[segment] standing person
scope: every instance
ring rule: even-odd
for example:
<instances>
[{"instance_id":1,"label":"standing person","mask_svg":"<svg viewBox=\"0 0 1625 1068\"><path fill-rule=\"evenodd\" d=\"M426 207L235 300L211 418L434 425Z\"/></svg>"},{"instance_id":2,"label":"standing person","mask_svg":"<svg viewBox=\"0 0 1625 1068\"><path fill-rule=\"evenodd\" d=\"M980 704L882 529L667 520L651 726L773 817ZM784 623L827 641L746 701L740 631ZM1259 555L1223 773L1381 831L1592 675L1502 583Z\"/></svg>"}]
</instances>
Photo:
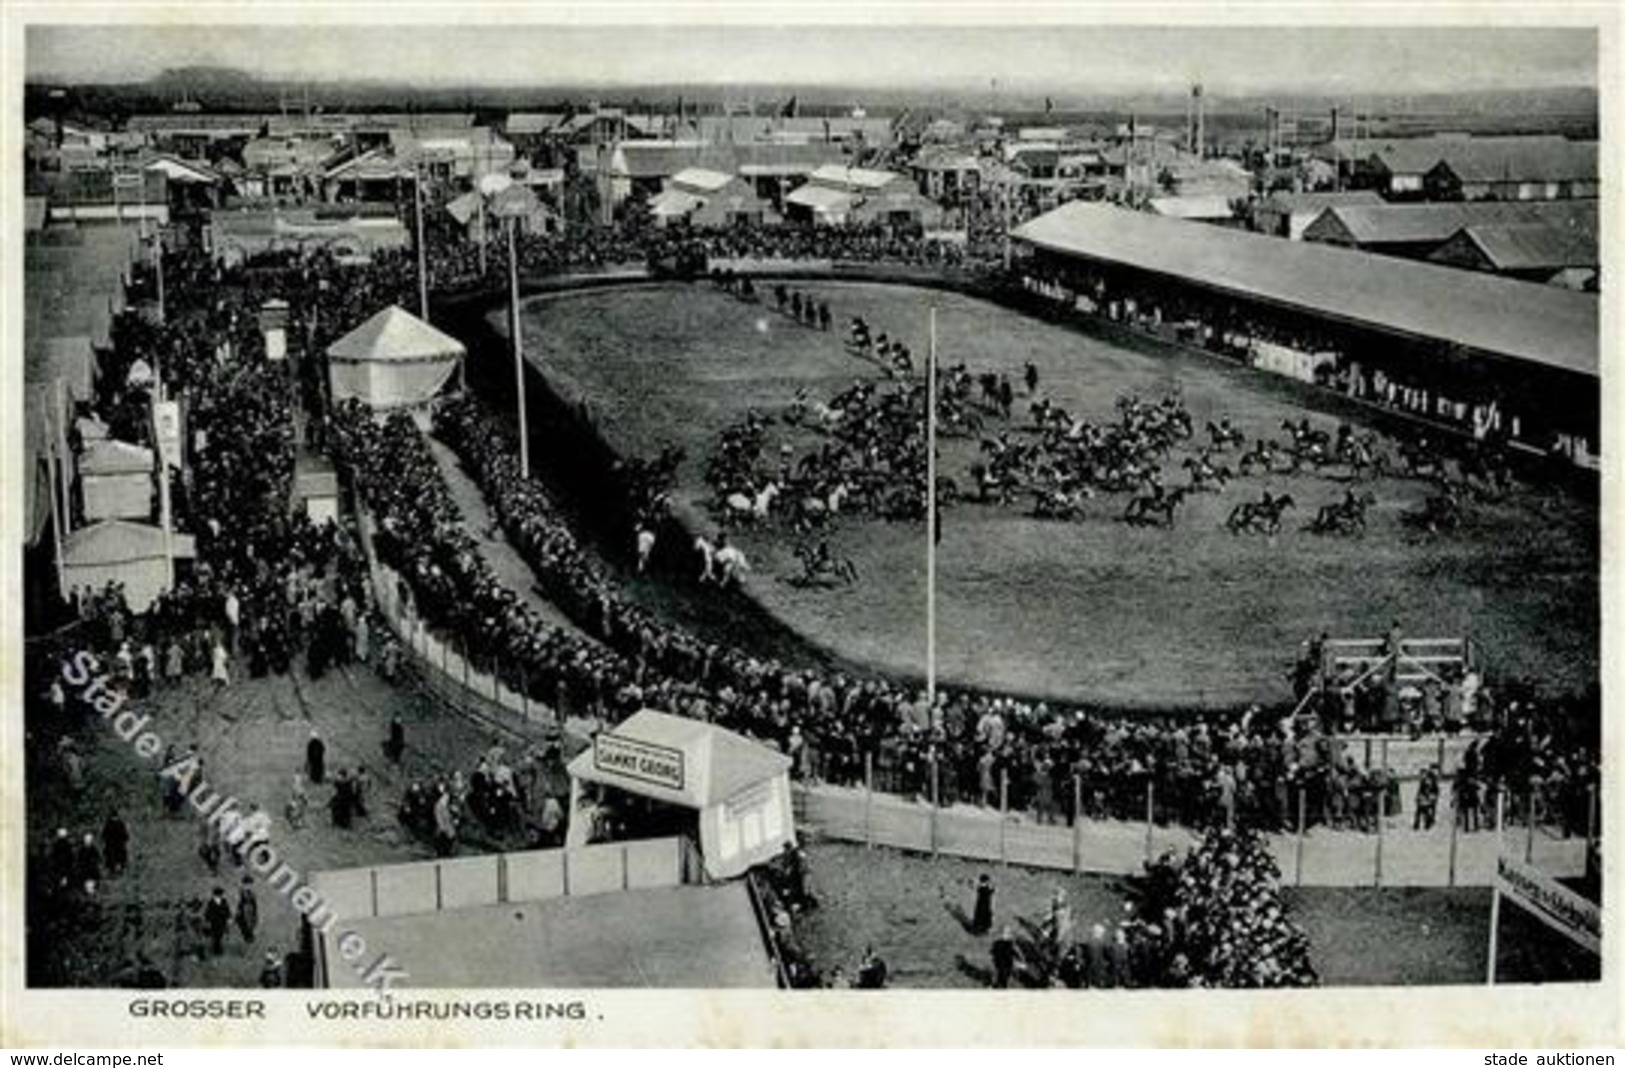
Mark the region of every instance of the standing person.
<instances>
[{"instance_id":1,"label":"standing person","mask_svg":"<svg viewBox=\"0 0 1625 1068\"><path fill-rule=\"evenodd\" d=\"M975 897L971 916L970 933L982 936L991 930L993 921L993 902L996 890L989 875L983 873L978 876L975 888Z\"/></svg>"},{"instance_id":2,"label":"standing person","mask_svg":"<svg viewBox=\"0 0 1625 1068\"><path fill-rule=\"evenodd\" d=\"M108 876L120 875L127 869L130 833L128 828L116 810L111 811L102 829L102 842L103 858Z\"/></svg>"},{"instance_id":3,"label":"standing person","mask_svg":"<svg viewBox=\"0 0 1625 1068\"><path fill-rule=\"evenodd\" d=\"M436 851L439 856L448 856L452 853L455 841L456 828L449 791L442 787L436 800L433 812L435 831Z\"/></svg>"},{"instance_id":4,"label":"standing person","mask_svg":"<svg viewBox=\"0 0 1625 1068\"><path fill-rule=\"evenodd\" d=\"M207 933L210 940L210 950L217 957L223 953L223 940L231 918L231 909L227 902L223 888L217 885L213 889L211 897L204 910L204 919Z\"/></svg>"},{"instance_id":5,"label":"standing person","mask_svg":"<svg viewBox=\"0 0 1625 1068\"><path fill-rule=\"evenodd\" d=\"M364 765L358 765L355 775L352 781L352 801L355 815L361 818L367 818L368 814L367 803L367 797L371 789L371 780L368 772Z\"/></svg>"},{"instance_id":6,"label":"standing person","mask_svg":"<svg viewBox=\"0 0 1625 1068\"><path fill-rule=\"evenodd\" d=\"M1024 371L1024 377L1028 395L1036 394L1039 382L1039 373L1035 364L1030 361L1026 361Z\"/></svg>"},{"instance_id":7,"label":"standing person","mask_svg":"<svg viewBox=\"0 0 1625 1068\"><path fill-rule=\"evenodd\" d=\"M329 803L333 826L342 829L349 829L354 815L354 796L353 783L345 769L340 768L337 773Z\"/></svg>"},{"instance_id":8,"label":"standing person","mask_svg":"<svg viewBox=\"0 0 1625 1068\"><path fill-rule=\"evenodd\" d=\"M1073 931L1073 915L1064 889L1057 888L1051 897L1048 933L1057 958L1072 941Z\"/></svg>"},{"instance_id":9,"label":"standing person","mask_svg":"<svg viewBox=\"0 0 1625 1068\"><path fill-rule=\"evenodd\" d=\"M397 713L392 713L388 735L385 745L386 758L393 764L400 764L405 748L404 727Z\"/></svg>"},{"instance_id":10,"label":"standing person","mask_svg":"<svg viewBox=\"0 0 1625 1068\"><path fill-rule=\"evenodd\" d=\"M230 684L229 661L229 656L226 649L220 642L216 641L211 652L211 677L215 684L217 690Z\"/></svg>"},{"instance_id":11,"label":"standing person","mask_svg":"<svg viewBox=\"0 0 1625 1068\"><path fill-rule=\"evenodd\" d=\"M224 615L227 626L226 633L226 641L232 650L237 649L240 621L240 603L234 591L228 590L224 599Z\"/></svg>"},{"instance_id":12,"label":"standing person","mask_svg":"<svg viewBox=\"0 0 1625 1068\"><path fill-rule=\"evenodd\" d=\"M253 878L244 874L238 897L236 921L245 943L254 943L258 920L258 908L257 899L253 889Z\"/></svg>"},{"instance_id":13,"label":"standing person","mask_svg":"<svg viewBox=\"0 0 1625 1068\"><path fill-rule=\"evenodd\" d=\"M1435 822L1436 810L1440 792L1438 766L1431 765L1424 769L1418 786L1413 821L1413 830L1432 829Z\"/></svg>"},{"instance_id":14,"label":"standing person","mask_svg":"<svg viewBox=\"0 0 1625 1068\"><path fill-rule=\"evenodd\" d=\"M1013 975L1018 953L1010 925L1006 924L992 943L990 952L994 971L991 986L997 989L1007 989Z\"/></svg>"},{"instance_id":15,"label":"standing person","mask_svg":"<svg viewBox=\"0 0 1625 1068\"><path fill-rule=\"evenodd\" d=\"M325 779L325 755L326 747L317 730L313 727L310 732L306 748L306 774L309 781L314 785L322 785Z\"/></svg>"}]
</instances>

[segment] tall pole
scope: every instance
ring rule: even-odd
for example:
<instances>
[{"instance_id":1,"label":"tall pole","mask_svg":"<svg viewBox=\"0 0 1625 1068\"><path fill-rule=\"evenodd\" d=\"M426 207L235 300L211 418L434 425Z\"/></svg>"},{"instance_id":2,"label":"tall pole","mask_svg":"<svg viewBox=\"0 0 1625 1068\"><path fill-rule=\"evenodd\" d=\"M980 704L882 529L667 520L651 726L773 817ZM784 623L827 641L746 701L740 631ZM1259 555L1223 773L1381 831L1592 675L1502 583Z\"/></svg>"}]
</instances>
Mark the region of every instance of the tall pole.
<instances>
[{"instance_id":1,"label":"tall pole","mask_svg":"<svg viewBox=\"0 0 1625 1068\"><path fill-rule=\"evenodd\" d=\"M927 483L926 492L927 509L926 584L926 679L928 708L934 727L936 714L936 551L937 528L936 457L937 387L937 324L936 309L933 305L929 317L929 340L926 371L927 379Z\"/></svg>"},{"instance_id":2,"label":"tall pole","mask_svg":"<svg viewBox=\"0 0 1625 1068\"><path fill-rule=\"evenodd\" d=\"M416 217L418 264L418 282L420 302L420 318L427 322L429 318L427 287L427 269L426 248L423 213L422 174L420 163L414 160L414 194Z\"/></svg>"},{"instance_id":3,"label":"tall pole","mask_svg":"<svg viewBox=\"0 0 1625 1068\"><path fill-rule=\"evenodd\" d=\"M66 399L63 381L60 376L55 379L55 442L58 459L57 475L59 476L62 514L67 524L72 522L70 453L67 435L67 424L72 413Z\"/></svg>"},{"instance_id":4,"label":"tall pole","mask_svg":"<svg viewBox=\"0 0 1625 1068\"><path fill-rule=\"evenodd\" d=\"M511 215L508 219L507 234L510 274L511 336L515 369L519 422L521 465L522 477L528 479L530 475L528 420L521 335L521 323L515 237L517 218Z\"/></svg>"},{"instance_id":5,"label":"tall pole","mask_svg":"<svg viewBox=\"0 0 1625 1068\"><path fill-rule=\"evenodd\" d=\"M66 416L63 404L63 384L60 376L54 380L54 404L45 405L53 425L49 431L54 441L48 454L56 464L50 474L50 498L59 596L65 604L71 601L66 576L64 517L70 509L68 495L69 487L65 464L66 458L65 437L61 425ZM56 485L58 472L61 473L62 498L59 506ZM37 477L37 468L29 473L31 479Z\"/></svg>"},{"instance_id":6,"label":"tall pole","mask_svg":"<svg viewBox=\"0 0 1625 1068\"><path fill-rule=\"evenodd\" d=\"M1501 900L1499 867L1502 847L1505 795L1498 785L1496 799L1496 868L1492 873L1492 892L1486 972L1486 984L1494 986L1496 979L1496 971Z\"/></svg>"}]
</instances>

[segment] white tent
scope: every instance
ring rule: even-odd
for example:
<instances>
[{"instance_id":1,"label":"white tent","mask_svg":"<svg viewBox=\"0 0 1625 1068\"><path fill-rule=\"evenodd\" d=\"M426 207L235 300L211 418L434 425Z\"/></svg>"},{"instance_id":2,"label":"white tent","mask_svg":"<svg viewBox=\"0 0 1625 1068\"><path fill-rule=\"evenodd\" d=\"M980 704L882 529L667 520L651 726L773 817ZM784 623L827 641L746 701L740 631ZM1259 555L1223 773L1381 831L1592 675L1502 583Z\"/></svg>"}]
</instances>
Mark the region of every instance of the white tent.
<instances>
[{"instance_id":1,"label":"white tent","mask_svg":"<svg viewBox=\"0 0 1625 1068\"><path fill-rule=\"evenodd\" d=\"M570 846L586 844L587 821L582 817L581 783L596 783L698 812L701 852L707 873L716 879L737 876L753 865L773 858L795 835L788 772L791 760L774 750L714 724L644 709L612 729L596 736L592 747L578 755L568 766L571 783Z\"/></svg>"},{"instance_id":2,"label":"white tent","mask_svg":"<svg viewBox=\"0 0 1625 1068\"><path fill-rule=\"evenodd\" d=\"M190 559L194 554L194 539L189 535L174 533L167 535L160 527L111 519L74 531L63 540L63 579L67 592L80 586L100 589L110 582L123 584L126 601L134 612L144 612L169 583L169 566L166 560L166 546L179 559Z\"/></svg>"},{"instance_id":3,"label":"white tent","mask_svg":"<svg viewBox=\"0 0 1625 1068\"><path fill-rule=\"evenodd\" d=\"M431 400L457 371L467 351L462 343L395 305L385 308L328 348L332 396L335 401L357 398L375 410L420 406Z\"/></svg>"}]
</instances>

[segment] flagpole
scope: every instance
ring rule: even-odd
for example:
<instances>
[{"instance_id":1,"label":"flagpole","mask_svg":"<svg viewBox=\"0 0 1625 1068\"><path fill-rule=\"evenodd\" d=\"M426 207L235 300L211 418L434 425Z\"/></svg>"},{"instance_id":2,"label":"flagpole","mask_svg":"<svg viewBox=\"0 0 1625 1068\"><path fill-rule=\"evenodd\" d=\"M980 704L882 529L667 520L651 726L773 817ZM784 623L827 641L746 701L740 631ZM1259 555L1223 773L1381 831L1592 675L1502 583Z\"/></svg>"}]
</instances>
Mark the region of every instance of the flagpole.
<instances>
[{"instance_id":1,"label":"flagpole","mask_svg":"<svg viewBox=\"0 0 1625 1068\"><path fill-rule=\"evenodd\" d=\"M65 449L62 423L64 419L62 378L54 379L55 406L46 404L47 413L54 407L54 416L49 416L53 425L49 432L54 439L47 455L54 461L55 467L49 474L48 487L50 498L59 595L65 604L71 602L66 580L65 537L63 517L69 509L67 472L63 464ZM62 491L61 503L58 505L57 486L59 472ZM31 478L37 479L37 468L29 474Z\"/></svg>"},{"instance_id":2,"label":"flagpole","mask_svg":"<svg viewBox=\"0 0 1625 1068\"><path fill-rule=\"evenodd\" d=\"M937 357L936 307L930 309L929 328L929 341L926 372L928 381L927 398L927 479L926 630L926 686L928 713L934 727L936 712L936 577L937 501L936 489Z\"/></svg>"},{"instance_id":3,"label":"flagpole","mask_svg":"<svg viewBox=\"0 0 1625 1068\"><path fill-rule=\"evenodd\" d=\"M58 376L55 380L56 408L55 431L57 439L55 443L58 459L57 477L60 481L61 503L64 515L71 523L71 476L68 464L69 452L67 433L67 422L69 408L66 400L62 377Z\"/></svg>"},{"instance_id":4,"label":"flagpole","mask_svg":"<svg viewBox=\"0 0 1625 1068\"><path fill-rule=\"evenodd\" d=\"M422 174L420 161L414 159L414 195L417 227L418 265L418 284L420 300L420 316L425 322L429 321L427 286L426 250L423 215Z\"/></svg>"},{"instance_id":5,"label":"flagpole","mask_svg":"<svg viewBox=\"0 0 1625 1068\"><path fill-rule=\"evenodd\" d=\"M522 478L530 478L530 461L524 368L522 355L521 324L515 234L518 220L516 216L508 216L508 246L510 269L511 336L515 369L519 422L521 465Z\"/></svg>"}]
</instances>

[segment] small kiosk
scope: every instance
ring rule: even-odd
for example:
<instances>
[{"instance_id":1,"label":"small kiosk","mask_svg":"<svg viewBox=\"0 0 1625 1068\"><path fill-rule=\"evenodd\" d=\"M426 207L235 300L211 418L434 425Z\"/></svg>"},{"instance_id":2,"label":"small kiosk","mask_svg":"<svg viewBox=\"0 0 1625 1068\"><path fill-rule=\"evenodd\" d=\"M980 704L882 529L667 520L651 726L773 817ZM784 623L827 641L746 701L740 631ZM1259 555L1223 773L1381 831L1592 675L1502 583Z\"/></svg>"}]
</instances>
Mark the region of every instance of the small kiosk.
<instances>
[{"instance_id":1,"label":"small kiosk","mask_svg":"<svg viewBox=\"0 0 1625 1068\"><path fill-rule=\"evenodd\" d=\"M790 760L781 753L714 724L644 709L613 728L595 735L592 745L569 763L571 809L567 845L574 848L605 838L608 823L624 822L623 836L636 838L678 833L697 840L707 875L720 880L740 875L753 865L770 860L795 839L789 777ZM606 810L623 819L613 821L602 818Z\"/></svg>"}]
</instances>

